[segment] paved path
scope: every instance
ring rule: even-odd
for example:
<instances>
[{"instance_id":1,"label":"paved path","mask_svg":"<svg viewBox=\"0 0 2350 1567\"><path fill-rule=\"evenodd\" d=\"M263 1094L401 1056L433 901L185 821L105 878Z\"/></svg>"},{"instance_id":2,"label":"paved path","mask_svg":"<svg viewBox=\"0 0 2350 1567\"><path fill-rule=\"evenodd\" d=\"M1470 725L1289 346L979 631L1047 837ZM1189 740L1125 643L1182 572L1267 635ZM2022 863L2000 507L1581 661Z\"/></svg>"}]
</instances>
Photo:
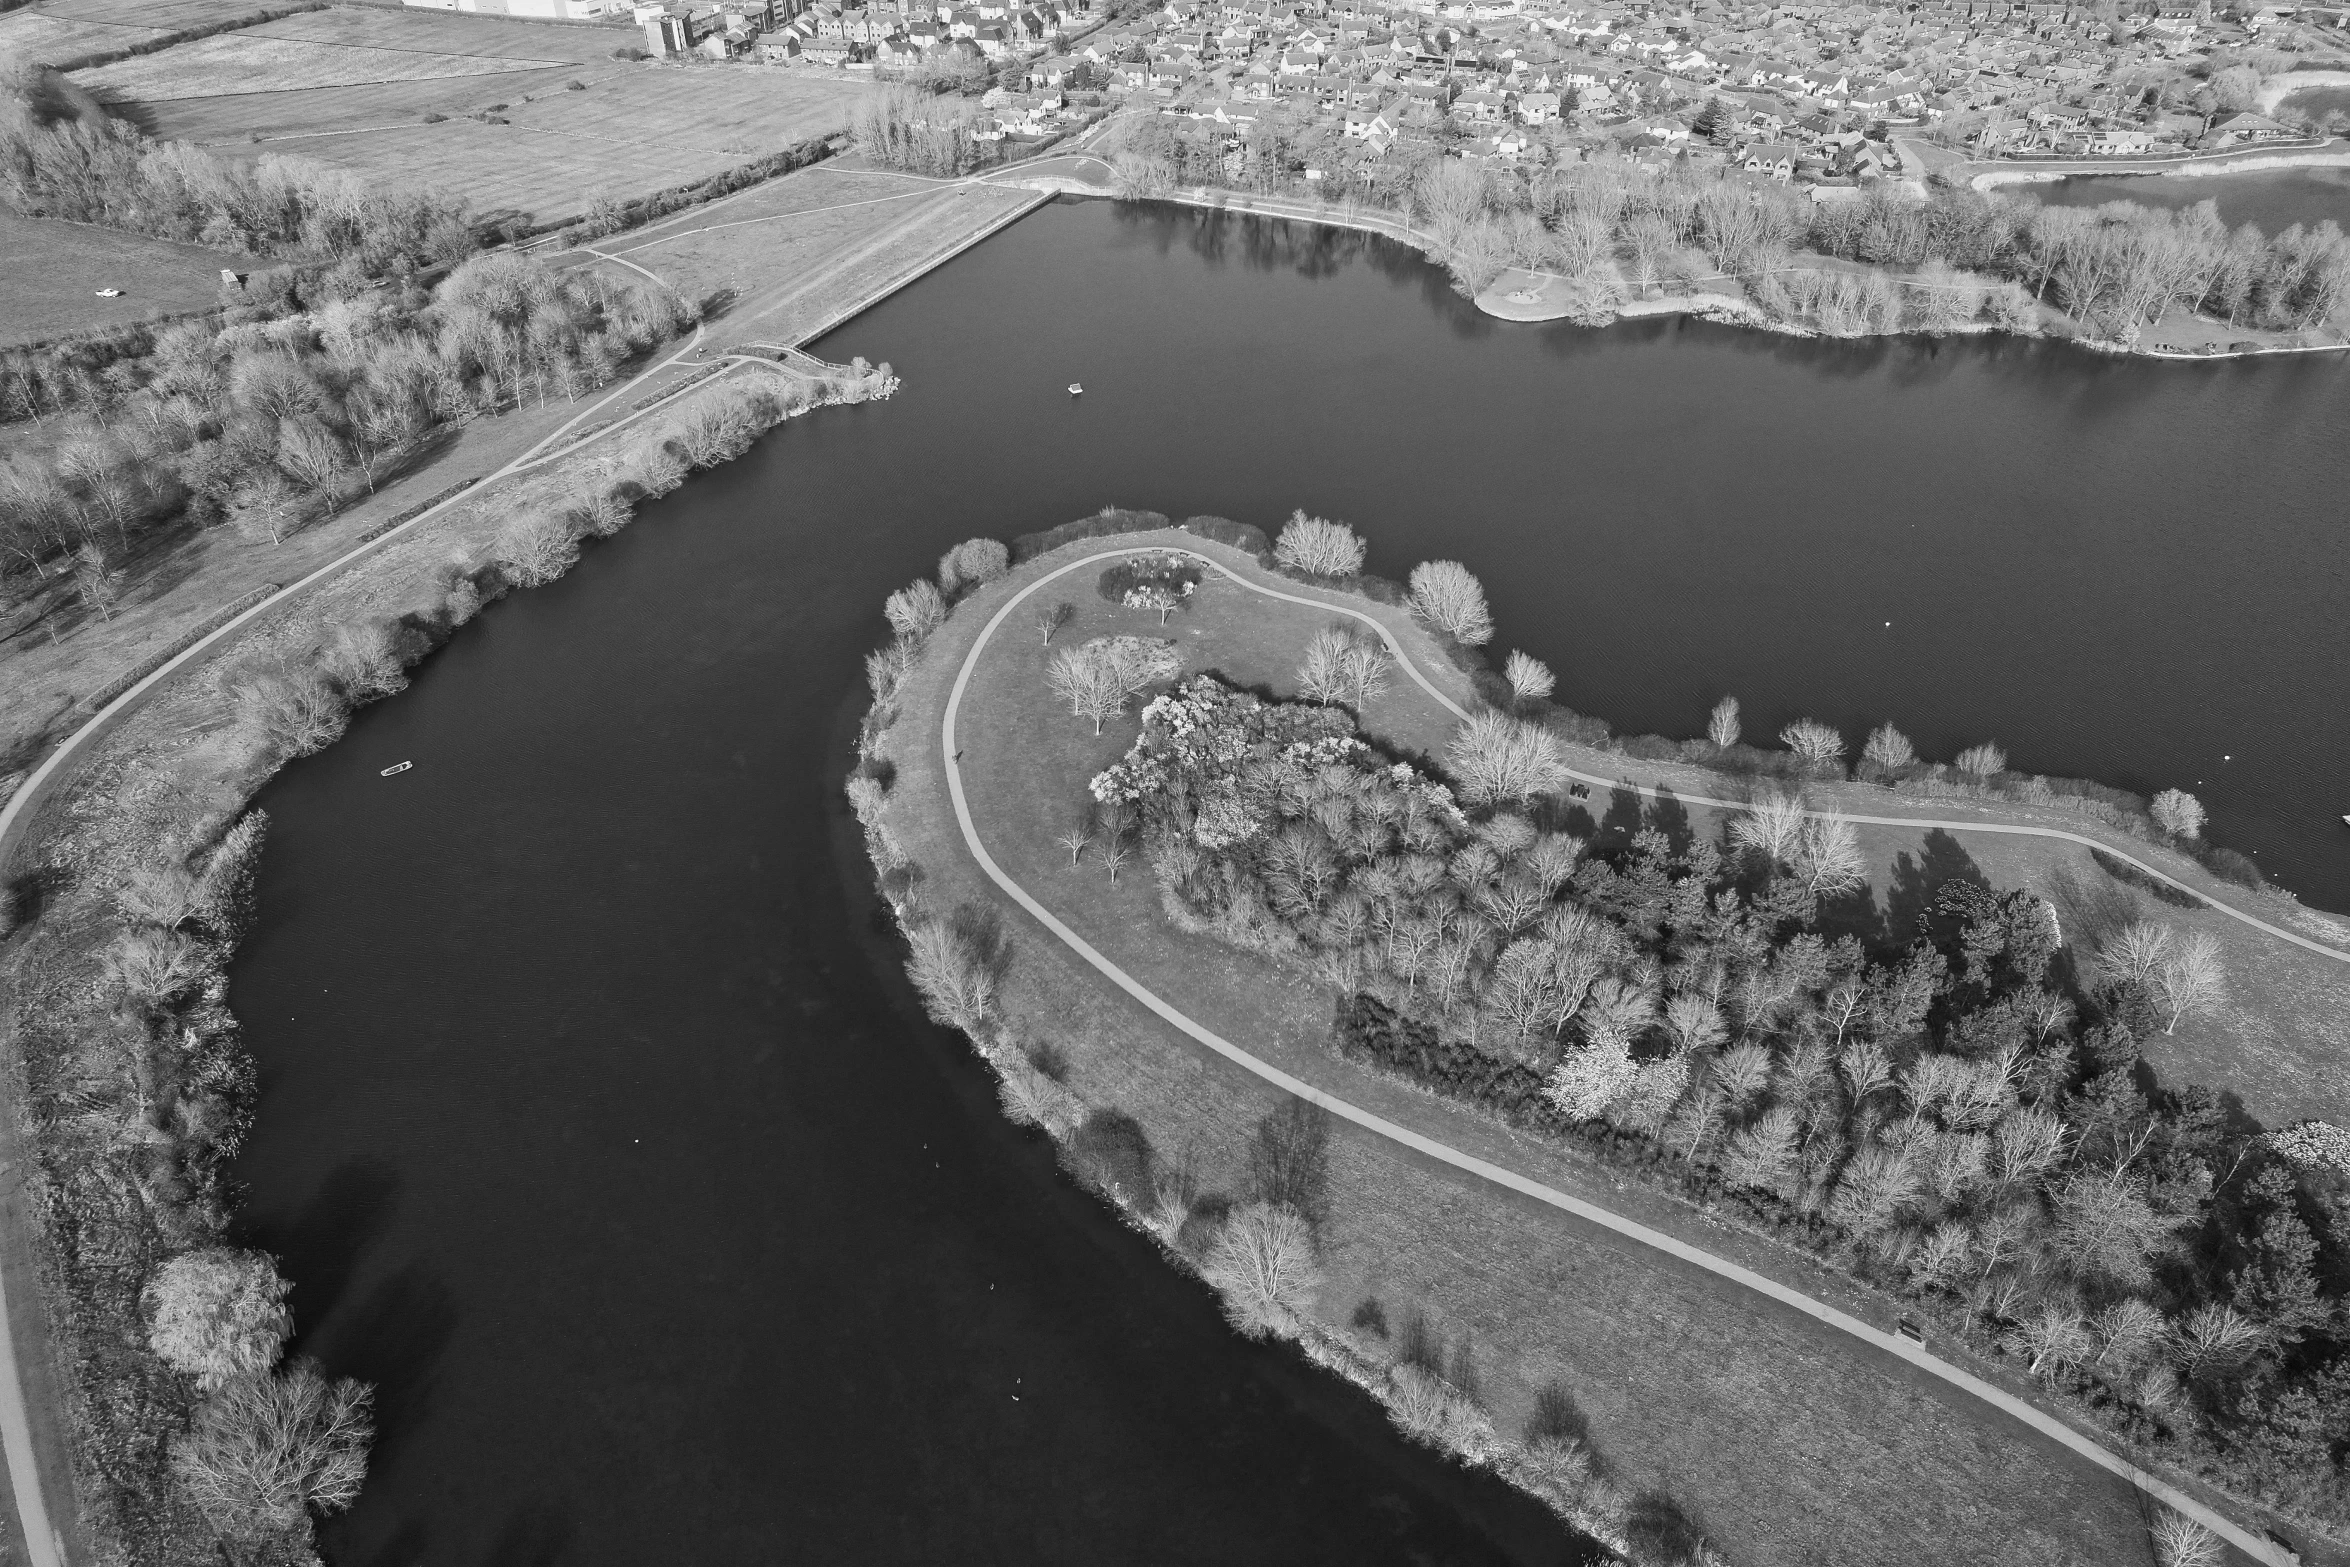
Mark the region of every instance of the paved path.
<instances>
[{"instance_id":1,"label":"paved path","mask_svg":"<svg viewBox=\"0 0 2350 1567\"><path fill-rule=\"evenodd\" d=\"M943 713L941 745L952 804L965 842L985 875L1063 944L1166 1023L1257 1077L1399 1145L1570 1214L1739 1285L1921 1369L2128 1481L2145 1494L2206 1526L2256 1561L2287 1567L2287 1560L2273 1545L2054 1417L1895 1334L1888 1334L1795 1289L1681 1240L1387 1120L1281 1071L1197 1023L1151 991L1088 943L1000 868L982 842L968 805L958 762L957 721L960 701L983 652L998 629L1030 595L1064 575L1121 556L1165 551L1160 546L1106 549L1081 556L1030 583L1001 606L985 625L957 672ZM1203 562L1244 588L1281 600L1350 616L1375 628L1411 677L1455 715L1464 711L1427 680L1380 621L1351 607L1264 586L1203 555Z\"/></svg>"},{"instance_id":2,"label":"paved path","mask_svg":"<svg viewBox=\"0 0 2350 1567\"><path fill-rule=\"evenodd\" d=\"M619 398L639 391L648 378L689 361L703 334L698 327L693 339L668 358L590 406L516 458L460 493L344 554L242 612L191 645L102 708L52 752L0 810L0 867L5 867L18 846L37 802L57 783L66 765L124 718L160 684L222 644L257 618L316 586L453 507L471 502L487 487L504 478L578 453L585 445L662 411L677 396L709 382L677 388L570 447L549 452L569 431ZM30 1424L16 1346L8 1330L7 1290L30 1290L33 1281L20 1276L10 1280L0 1268L0 1443L32 1567L65 1567L68 1553L51 1517ZM52 1418L51 1430L63 1430L61 1414Z\"/></svg>"}]
</instances>

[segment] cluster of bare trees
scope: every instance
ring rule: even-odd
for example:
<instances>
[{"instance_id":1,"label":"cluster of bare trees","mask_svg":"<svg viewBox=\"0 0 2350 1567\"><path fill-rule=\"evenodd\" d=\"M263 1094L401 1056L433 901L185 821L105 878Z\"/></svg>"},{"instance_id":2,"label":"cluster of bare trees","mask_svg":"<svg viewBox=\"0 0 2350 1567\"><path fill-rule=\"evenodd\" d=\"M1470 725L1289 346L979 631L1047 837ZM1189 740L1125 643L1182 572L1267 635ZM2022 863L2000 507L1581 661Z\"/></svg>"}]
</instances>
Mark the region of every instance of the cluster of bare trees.
<instances>
[{"instance_id":1,"label":"cluster of bare trees","mask_svg":"<svg viewBox=\"0 0 2350 1567\"><path fill-rule=\"evenodd\" d=\"M109 403L62 417L44 418L36 405L13 410L36 418L0 469L0 551L9 569L40 579L62 570L76 553L108 563L128 552L139 532L183 517L202 526L224 522L252 541L273 545L310 518L373 486L379 472L433 431L475 413L553 396L574 397L611 379L625 361L689 323L692 313L671 295L587 273L559 274L521 257L505 255L467 261L429 299L408 304L347 299L274 320L181 323L156 334L151 351L132 366L137 385ZM97 609L105 600L85 586L85 598Z\"/></svg>"},{"instance_id":2,"label":"cluster of bare trees","mask_svg":"<svg viewBox=\"0 0 2350 1567\"><path fill-rule=\"evenodd\" d=\"M23 215L62 218L261 255L332 259L350 283L463 259L477 247L461 204L436 194L373 189L354 173L268 153L249 163L232 162L188 143L151 141L129 123L100 113L73 114L40 73L19 70L0 82L0 201Z\"/></svg>"},{"instance_id":3,"label":"cluster of bare trees","mask_svg":"<svg viewBox=\"0 0 2350 1567\"><path fill-rule=\"evenodd\" d=\"M2350 284L2350 246L2331 220L2266 236L2250 224L2229 231L2210 201L2178 212L2118 200L2093 209L2043 206L2029 197L1988 196L1965 189L1936 189L1925 201L1881 187L1859 201L1819 208L1808 241L1824 254L1909 270L1938 264L2004 278L2114 336L2151 321L2175 303L2230 322L2291 329L2322 324L2339 307ZM2012 294L1998 308L2013 310Z\"/></svg>"},{"instance_id":4,"label":"cluster of bare trees","mask_svg":"<svg viewBox=\"0 0 2350 1567\"><path fill-rule=\"evenodd\" d=\"M979 111L974 101L949 94L934 94L907 84L881 86L860 102L852 113L850 130L859 152L884 166L924 175L947 176L967 174L996 160L993 147L975 136Z\"/></svg>"},{"instance_id":5,"label":"cluster of bare trees","mask_svg":"<svg viewBox=\"0 0 2350 1567\"><path fill-rule=\"evenodd\" d=\"M1385 692L1392 661L1383 640L1351 620L1321 627L1310 640L1298 673L1299 693L1309 701L1344 704L1361 713L1367 704Z\"/></svg>"},{"instance_id":6,"label":"cluster of bare trees","mask_svg":"<svg viewBox=\"0 0 2350 1567\"><path fill-rule=\"evenodd\" d=\"M1047 684L1056 696L1070 703L1072 715L1092 722L1096 736L1108 720L1124 712L1134 696L1153 684L1173 679L1181 670L1181 656L1175 644L1167 639L1112 634L1056 651L1047 664Z\"/></svg>"}]
</instances>

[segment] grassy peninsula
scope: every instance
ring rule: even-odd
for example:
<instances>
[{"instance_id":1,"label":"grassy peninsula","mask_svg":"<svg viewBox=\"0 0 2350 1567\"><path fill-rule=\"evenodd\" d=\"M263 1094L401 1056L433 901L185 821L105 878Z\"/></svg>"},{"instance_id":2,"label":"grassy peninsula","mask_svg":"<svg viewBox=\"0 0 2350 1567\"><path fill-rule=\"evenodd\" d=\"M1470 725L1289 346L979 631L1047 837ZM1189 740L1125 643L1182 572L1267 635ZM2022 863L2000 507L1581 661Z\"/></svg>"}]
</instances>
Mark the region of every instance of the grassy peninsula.
<instances>
[{"instance_id":1,"label":"grassy peninsula","mask_svg":"<svg viewBox=\"0 0 2350 1567\"><path fill-rule=\"evenodd\" d=\"M934 1015L967 1031L1001 1078L1006 1111L1059 1137L1070 1165L1219 1289L1238 1328L1287 1335L1381 1394L1405 1431L1508 1474L1629 1561L2175 1562L2214 1542L2105 1472L1848 1340L1278 1093L1103 977L981 869L971 838L1010 883L1153 997L1298 1082L1802 1290L1880 1328L1914 1322L1936 1355L2120 1448L2217 1513L2327 1552L2343 1537L2340 1316L2350 1184L2341 1134L2287 1106L2246 1113L2260 1068L2218 1043L2189 1077L2165 1044L2261 1007L2239 943L2267 943L2300 985L2338 985L2339 962L2248 925L2201 941L2228 891L2171 830L2121 796L2015 777L1985 755L1937 768L1879 743L1860 780L1816 734L1769 752L1736 741L1617 743L1547 704L1548 672L1518 656L1497 676L1473 652L1494 630L1468 573L1436 562L1406 590L1360 577L1361 547L1341 526L1298 518L1275 551L1254 528L1117 513L1002 548L976 540L888 606L899 639L870 661L877 697L850 792ZM2054 820L2098 846L1968 831ZM2292 1046L2308 1082L2326 1074L2316 1036ZM1609 784L1674 767L1675 793ZM1918 825L1860 829L1856 801Z\"/></svg>"}]
</instances>

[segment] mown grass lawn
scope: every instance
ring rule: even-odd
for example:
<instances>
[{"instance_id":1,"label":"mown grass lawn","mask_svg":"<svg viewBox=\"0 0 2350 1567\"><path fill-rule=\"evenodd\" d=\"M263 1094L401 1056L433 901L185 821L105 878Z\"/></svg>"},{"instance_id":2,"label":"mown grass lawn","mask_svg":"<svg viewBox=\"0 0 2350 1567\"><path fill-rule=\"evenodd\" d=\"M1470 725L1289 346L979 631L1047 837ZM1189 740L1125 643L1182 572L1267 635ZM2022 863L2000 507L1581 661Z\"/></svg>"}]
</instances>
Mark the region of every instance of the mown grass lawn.
<instances>
[{"instance_id":1,"label":"mown grass lawn","mask_svg":"<svg viewBox=\"0 0 2350 1567\"><path fill-rule=\"evenodd\" d=\"M1742 1564L2104 1564L2148 1561L2136 1495L2110 1476L1903 1366L1707 1275L1341 1124L1334 1141L1320 1319L1344 1329L1361 1300L1377 1298L1392 1325L1418 1309L1469 1349L1486 1402L1504 1430L1521 1424L1544 1380L1563 1382L1589 1417L1597 1443L1629 1483L1665 1492ZM1335 995L1307 977L1169 926L1144 865L1111 879L1091 857L1073 869L1053 838L1081 807L1085 779L1124 751L1138 727L1131 715L1097 736L1047 695L1033 610L1063 598L1077 609L1057 643L1115 631L1157 635L1156 616L1103 603L1088 566L1035 595L1009 618L975 669L958 718L961 775L983 840L1004 871L1158 995L1264 1059L1377 1112L1785 1277L1810 1280L1845 1309L1885 1322L1889 1311L1828 1279L1797 1254L1635 1187L1624 1191L1582 1161L1342 1063L1324 1049ZM946 800L938 744L945 690L984 620L1021 583L1060 560L1131 541L1078 544L974 596L933 639L885 748L899 770L889 821L925 873L919 897L934 909L994 908L1010 944L1005 1015L1067 1056L1069 1085L1091 1104L1125 1110L1144 1125L1160 1158L1193 1160L1207 1190L1242 1191L1246 1140L1277 1094L1145 1013L997 896L963 846ZM1168 625L1187 662L1280 693L1322 612L1213 586ZM1440 706L1401 678L1366 720L1406 751L1437 748L1451 725ZM1406 618L1379 610L1435 678L1465 685ZM1229 562L1237 553L1185 542Z\"/></svg>"}]
</instances>

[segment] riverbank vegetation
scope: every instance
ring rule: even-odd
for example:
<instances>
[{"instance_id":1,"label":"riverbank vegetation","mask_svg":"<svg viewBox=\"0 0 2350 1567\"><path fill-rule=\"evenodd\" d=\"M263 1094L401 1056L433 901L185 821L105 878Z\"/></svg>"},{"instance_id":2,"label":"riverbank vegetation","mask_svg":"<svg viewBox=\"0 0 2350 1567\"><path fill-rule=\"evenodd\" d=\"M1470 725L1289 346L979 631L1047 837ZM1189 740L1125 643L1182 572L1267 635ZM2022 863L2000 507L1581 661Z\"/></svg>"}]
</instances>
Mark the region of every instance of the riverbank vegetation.
<instances>
[{"instance_id":1,"label":"riverbank vegetation","mask_svg":"<svg viewBox=\"0 0 2350 1567\"><path fill-rule=\"evenodd\" d=\"M1161 118L1127 130L1115 165L1123 194L1150 197L1184 186L1222 186L1382 208L1413 224L1464 294L1480 295L1512 267L1559 280L1600 321L1625 300L1712 292L1748 302L1771 320L1833 335L2037 329L2041 304L2063 309L2087 336L2129 345L2174 306L2234 328L2296 333L2327 326L2350 292L2350 244L2331 220L2265 235L2249 224L2230 231L2209 202L2180 212L2117 200L2094 209L2047 207L2030 197L1935 186L1922 197L1890 181L1820 204L1765 178L1672 165L1660 171L1612 158L1531 171L1435 157L1383 167L1367 189L1306 180L1275 128L1252 133L1237 175L1214 128L1188 130Z\"/></svg>"},{"instance_id":2,"label":"riverbank vegetation","mask_svg":"<svg viewBox=\"0 0 2350 1567\"><path fill-rule=\"evenodd\" d=\"M373 486L455 424L504 408L578 395L612 381L627 363L695 321L695 307L670 292L585 272L558 272L519 255L481 255L459 210L431 197L377 196L350 175L267 158L248 169L177 144L148 142L120 121L46 117L37 91L0 112L0 194L16 209L314 259L254 279L217 313L160 327L131 328L0 355L0 412L8 448L0 467L0 584L55 636L110 614L122 562L159 539L225 529L264 549Z\"/></svg>"},{"instance_id":3,"label":"riverbank vegetation","mask_svg":"<svg viewBox=\"0 0 2350 1567\"><path fill-rule=\"evenodd\" d=\"M2266 1131L2223 1091L2165 1080L2146 1059L2171 1028L2222 1002L2207 949L2176 913L2059 932L2047 902L1964 873L1955 843L1918 887L1918 937L1883 946L1840 932L1837 915L1863 878L1850 822L1802 812L1806 796L1852 776L1990 795L2024 783L1989 744L1957 766L1931 768L1890 725L1871 735L1856 765L1827 725L1790 725L1784 752L1742 745L1731 702L1707 741L1653 742L1747 774L1755 803L1703 825L1667 806L1603 830L1561 790L1566 725L1528 659L1511 685L1461 656L1493 703L1446 750L1418 727L1395 753L1365 732L1361 700L1286 701L1270 696L1258 638L1223 601L1183 639L1188 670L1241 658L1239 684L1192 675L1145 706L1137 745L1058 812L1031 804L992 850L1052 835L1049 861L1024 860L1047 901L1096 910L1155 895L1172 927L1253 952L1333 998L1332 1048L1365 1067L1481 1112L1634 1188L1708 1206L1738 1229L1805 1249L1930 1324L1950 1357L1993 1356L2138 1449L2338 1537L2345 1526L2343 1297L2350 1280L2350 1160L2322 1156L2339 1136L2318 1125ZM910 926L987 927L905 856L897 776L921 744L889 733L911 657L887 661L852 790L885 890ZM1070 1099L1056 1025L1021 1011L1019 976L994 969L990 1053L1015 1116L1067 1128L1093 1112ZM2194 810L2166 796L2162 822L2112 791L2067 795L2184 848ZM1265 1276L1282 1237L1250 1233L1214 1270L1227 1289ZM1446 1373L1390 1368L1384 1383L1406 1409ZM1285 691L1313 682L1314 627L1299 624ZM1250 1285L1236 1321L1279 1320L1283 1289ZM1304 578L1305 534L1258 557ZM1053 641L1019 656L1041 688ZM1410 603L1393 584L1363 584L1379 603ZM1210 1006L1248 1003L1203 979ZM1194 946L1169 961L1188 974L1204 963Z\"/></svg>"},{"instance_id":4,"label":"riverbank vegetation","mask_svg":"<svg viewBox=\"0 0 2350 1567\"><path fill-rule=\"evenodd\" d=\"M226 1004L226 965L250 910L250 877L265 825L245 804L276 769L339 738L355 708L401 690L407 671L505 590L553 580L591 540L625 527L639 503L672 490L693 470L729 460L772 424L815 406L888 395L895 378L861 366L827 379L751 369L709 386L591 455L452 514L429 540L399 541L302 602L259 622L200 670L161 688L59 794L41 802L5 886L0 967L35 1165L26 1182L49 1249L42 1268L61 1360L83 1522L101 1559L154 1564L225 1552L232 1560L308 1560L312 1516L346 1506L358 1492L372 1420L368 1390L303 1361L281 1362L288 1286L267 1256L228 1249L236 1198L223 1173L250 1123L255 1075Z\"/></svg>"}]
</instances>

